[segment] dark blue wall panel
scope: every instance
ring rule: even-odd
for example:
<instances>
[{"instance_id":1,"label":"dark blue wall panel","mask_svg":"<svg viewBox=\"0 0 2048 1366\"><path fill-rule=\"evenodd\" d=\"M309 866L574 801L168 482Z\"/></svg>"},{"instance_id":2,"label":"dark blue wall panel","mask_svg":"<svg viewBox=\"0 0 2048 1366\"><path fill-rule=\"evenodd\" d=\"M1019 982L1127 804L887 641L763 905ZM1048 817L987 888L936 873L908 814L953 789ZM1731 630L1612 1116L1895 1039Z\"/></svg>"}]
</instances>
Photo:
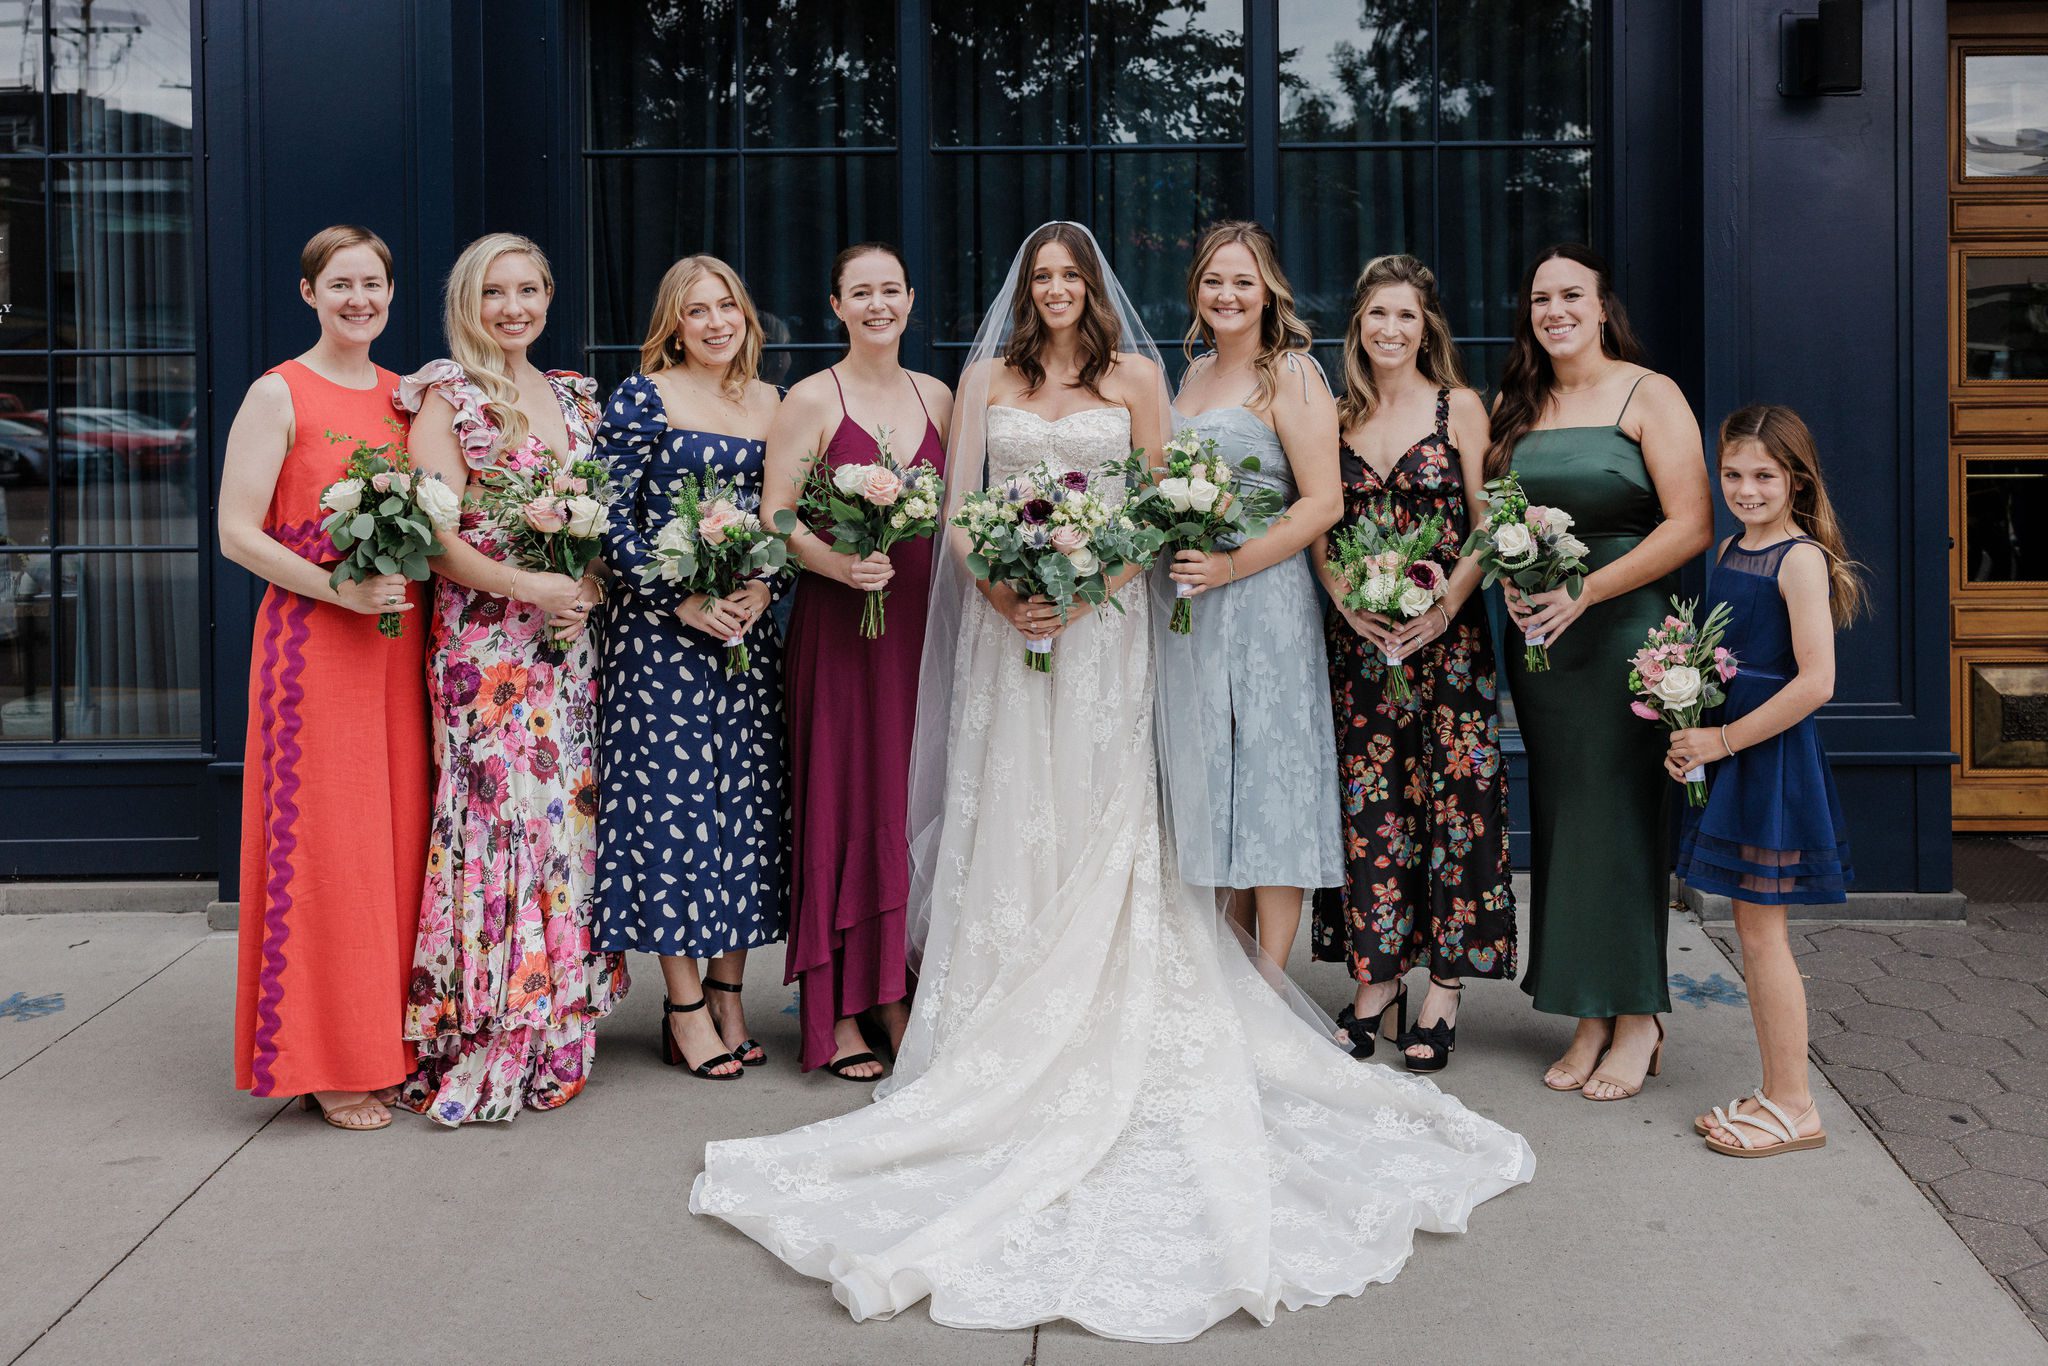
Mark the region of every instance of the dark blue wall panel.
<instances>
[{"instance_id":1,"label":"dark blue wall panel","mask_svg":"<svg viewBox=\"0 0 2048 1366\"><path fill-rule=\"evenodd\" d=\"M1789 403L1813 426L1854 552L1870 567L1876 615L1840 639L1837 697L1822 714L1825 743L1838 756L1863 890L1947 890L1950 885L1948 808L1925 794L1946 788L1948 729L1943 392L1945 12L1938 0L1868 0L1865 6L1863 94L1791 100L1778 94L1780 0L1717 0L1700 8L1701 252L1699 311L1707 422L1755 400Z\"/></svg>"}]
</instances>

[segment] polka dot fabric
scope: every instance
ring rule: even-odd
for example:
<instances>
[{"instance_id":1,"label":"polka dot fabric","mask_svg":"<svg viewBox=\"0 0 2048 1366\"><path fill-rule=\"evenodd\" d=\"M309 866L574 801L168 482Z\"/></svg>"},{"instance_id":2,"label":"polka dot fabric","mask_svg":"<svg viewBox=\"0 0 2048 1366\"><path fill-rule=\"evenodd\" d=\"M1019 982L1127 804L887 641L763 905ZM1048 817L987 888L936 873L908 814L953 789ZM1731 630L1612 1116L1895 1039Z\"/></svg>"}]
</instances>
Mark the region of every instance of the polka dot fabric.
<instances>
[{"instance_id":1,"label":"polka dot fabric","mask_svg":"<svg viewBox=\"0 0 2048 1366\"><path fill-rule=\"evenodd\" d=\"M620 490L607 535L607 556L617 575L608 607L602 705L598 941L601 947L704 959L781 940L786 932L787 804L782 711L782 645L766 613L751 632L752 670L730 677L724 671L724 645L681 623L674 611L684 596L666 583L643 589L637 572L669 514L666 490L677 479L711 470L758 495L766 450L759 440L669 427L656 386L637 373L620 384L608 403L597 442Z\"/></svg>"}]
</instances>

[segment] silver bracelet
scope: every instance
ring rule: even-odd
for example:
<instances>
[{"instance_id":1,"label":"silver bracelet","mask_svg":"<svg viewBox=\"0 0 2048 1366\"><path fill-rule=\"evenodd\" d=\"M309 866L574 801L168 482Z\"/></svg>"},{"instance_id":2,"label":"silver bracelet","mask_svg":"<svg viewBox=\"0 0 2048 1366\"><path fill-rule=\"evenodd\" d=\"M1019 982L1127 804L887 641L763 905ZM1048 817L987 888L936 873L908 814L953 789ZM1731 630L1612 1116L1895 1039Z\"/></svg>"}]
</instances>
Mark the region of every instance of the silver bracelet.
<instances>
[{"instance_id":1,"label":"silver bracelet","mask_svg":"<svg viewBox=\"0 0 2048 1366\"><path fill-rule=\"evenodd\" d=\"M1724 723L1719 728L1720 735L1728 758L1732 759L1736 755L1727 737L1727 727Z\"/></svg>"}]
</instances>

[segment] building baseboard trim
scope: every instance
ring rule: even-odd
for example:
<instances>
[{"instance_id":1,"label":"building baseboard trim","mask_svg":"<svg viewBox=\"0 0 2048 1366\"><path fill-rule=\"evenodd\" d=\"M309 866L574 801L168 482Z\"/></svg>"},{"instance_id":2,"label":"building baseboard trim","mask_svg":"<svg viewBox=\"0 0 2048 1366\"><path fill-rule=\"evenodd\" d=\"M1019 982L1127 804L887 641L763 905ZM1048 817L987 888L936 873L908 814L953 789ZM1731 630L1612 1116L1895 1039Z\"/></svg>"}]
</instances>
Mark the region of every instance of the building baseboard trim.
<instances>
[{"instance_id":1,"label":"building baseboard trim","mask_svg":"<svg viewBox=\"0 0 2048 1366\"><path fill-rule=\"evenodd\" d=\"M126 880L122 881L40 881L0 882L0 914L33 915L130 912L173 913L207 913L220 893L216 881L179 880Z\"/></svg>"},{"instance_id":2,"label":"building baseboard trim","mask_svg":"<svg viewBox=\"0 0 2048 1366\"><path fill-rule=\"evenodd\" d=\"M1952 891L1940 893L1898 892L1849 893L1846 903L1823 905L1793 905L1784 908L1791 921L1935 921L1958 922L1965 920L1969 900L1960 892ZM1673 899L1709 923L1733 921L1732 901L1725 896L1697 891L1674 877L1671 882Z\"/></svg>"}]
</instances>

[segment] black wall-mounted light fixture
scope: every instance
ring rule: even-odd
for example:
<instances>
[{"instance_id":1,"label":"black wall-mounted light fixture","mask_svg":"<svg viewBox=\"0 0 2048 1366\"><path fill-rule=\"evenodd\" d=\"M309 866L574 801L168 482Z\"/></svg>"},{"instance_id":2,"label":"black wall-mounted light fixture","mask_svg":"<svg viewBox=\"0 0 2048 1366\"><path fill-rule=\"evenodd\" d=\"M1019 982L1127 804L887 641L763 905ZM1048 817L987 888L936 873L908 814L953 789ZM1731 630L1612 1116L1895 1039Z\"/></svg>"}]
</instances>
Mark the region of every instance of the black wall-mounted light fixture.
<instances>
[{"instance_id":1,"label":"black wall-mounted light fixture","mask_svg":"<svg viewBox=\"0 0 2048 1366\"><path fill-rule=\"evenodd\" d=\"M1780 14L1780 70L1777 91L1786 98L1804 98L1825 95L1853 95L1862 93L1863 0L1818 0L1818 14Z\"/></svg>"}]
</instances>

